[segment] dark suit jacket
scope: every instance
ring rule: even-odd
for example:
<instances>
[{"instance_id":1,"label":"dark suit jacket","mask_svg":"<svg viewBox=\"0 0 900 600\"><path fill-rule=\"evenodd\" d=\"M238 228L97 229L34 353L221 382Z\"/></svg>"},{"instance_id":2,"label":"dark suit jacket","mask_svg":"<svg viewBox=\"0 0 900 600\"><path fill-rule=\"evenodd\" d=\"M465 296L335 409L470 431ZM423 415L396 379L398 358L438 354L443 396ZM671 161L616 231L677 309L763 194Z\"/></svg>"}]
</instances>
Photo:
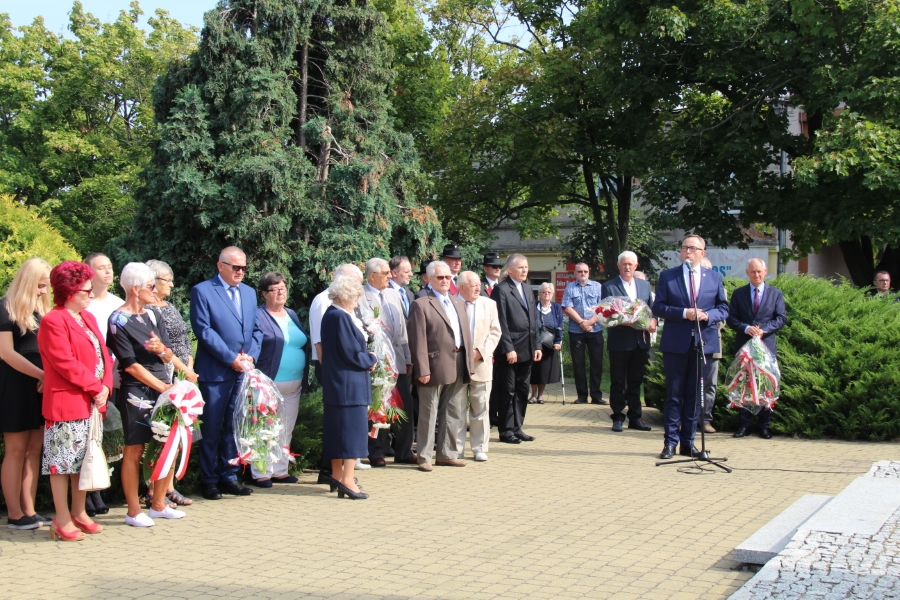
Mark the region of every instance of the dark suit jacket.
<instances>
[{"instance_id":1,"label":"dark suit jacket","mask_svg":"<svg viewBox=\"0 0 900 600\"><path fill-rule=\"evenodd\" d=\"M331 405L344 406L371 405L371 383L369 370L376 362L375 357L369 353L364 336L356 326L349 314L335 306L330 306L323 317L321 329L322 359L321 363L323 395L323 403Z\"/></svg>"},{"instance_id":2,"label":"dark suit jacket","mask_svg":"<svg viewBox=\"0 0 900 600\"><path fill-rule=\"evenodd\" d=\"M759 309L756 315L753 314L752 291L752 286L749 284L735 290L730 303L727 325L733 329L736 333L733 350L735 354L750 338L745 332L746 327L753 325L760 327L764 332L762 341L774 356L777 350L776 337L776 332L784 326L787 322L785 301L782 292L768 284L765 285Z\"/></svg>"},{"instance_id":3,"label":"dark suit jacket","mask_svg":"<svg viewBox=\"0 0 900 600\"><path fill-rule=\"evenodd\" d=\"M490 297L497 303L498 316L501 326L502 334L501 339L495 351L495 357L502 357L504 361L507 353L513 351L517 352L517 363L533 361L535 351L541 349L539 337L539 324L535 307L535 299L530 287L527 283L523 283L525 293L527 300L524 304L512 278L508 277L496 285Z\"/></svg>"},{"instance_id":4,"label":"dark suit jacket","mask_svg":"<svg viewBox=\"0 0 900 600\"><path fill-rule=\"evenodd\" d=\"M629 351L637 349L647 350L650 346L650 336L648 332L640 330L627 326L617 326L606 329L607 339L607 350L612 351ZM601 298L613 296L628 296L621 277L615 277L602 285ZM636 286L636 298L645 301L648 306L652 306L650 284L645 280L634 278L633 281Z\"/></svg>"},{"instance_id":5,"label":"dark suit jacket","mask_svg":"<svg viewBox=\"0 0 900 600\"><path fill-rule=\"evenodd\" d=\"M407 331L413 368L412 375L414 384L419 385L418 378L427 375L431 376L427 386L447 385L457 381L455 342L452 327L437 297L433 293L418 299L411 305ZM473 343L464 301L455 296L449 295L458 316L468 372L470 377L474 372Z\"/></svg>"},{"instance_id":6,"label":"dark suit jacket","mask_svg":"<svg viewBox=\"0 0 900 600\"><path fill-rule=\"evenodd\" d=\"M683 276L683 264L661 272L656 291L656 298L652 308L655 317L665 320L659 351L683 354L689 352L692 342L692 333L696 326L695 322L684 318L683 310L691 307L690 297ZM696 307L708 314L708 320L699 322L706 355L721 351L718 330L714 325L728 317L728 303L725 293L721 276L715 271L701 267L701 279Z\"/></svg>"},{"instance_id":7,"label":"dark suit jacket","mask_svg":"<svg viewBox=\"0 0 900 600\"><path fill-rule=\"evenodd\" d=\"M284 347L284 335L280 326L266 309L265 304L256 307L261 330L263 335L259 357L256 362L256 368L265 374L268 378L274 379L279 369ZM304 332L307 336L307 342L304 348L304 352L306 356L306 361L303 373L302 389L307 390L309 369L311 358L311 339L308 333ZM284 308L290 318L299 329L303 331L298 315L292 309Z\"/></svg>"},{"instance_id":8,"label":"dark suit jacket","mask_svg":"<svg viewBox=\"0 0 900 600\"><path fill-rule=\"evenodd\" d=\"M487 279L483 278L482 277L481 284L481 291L480 296L490 297L490 293L488 293L488 284L489 286ZM496 288L496 283L495 286Z\"/></svg>"},{"instance_id":9,"label":"dark suit jacket","mask_svg":"<svg viewBox=\"0 0 900 600\"><path fill-rule=\"evenodd\" d=\"M231 364L242 350L256 361L259 357L262 335L257 314L257 300L255 290L242 283L238 287L241 300L241 315L240 315L217 274L211 279L194 286L191 291L190 318L192 329L197 338L196 370L201 381L218 382L235 379L241 375L231 368Z\"/></svg>"},{"instance_id":10,"label":"dark suit jacket","mask_svg":"<svg viewBox=\"0 0 900 600\"><path fill-rule=\"evenodd\" d=\"M433 292L430 286L426 286L422 288L414 294L415 299L421 298L429 295L433 295Z\"/></svg>"}]
</instances>

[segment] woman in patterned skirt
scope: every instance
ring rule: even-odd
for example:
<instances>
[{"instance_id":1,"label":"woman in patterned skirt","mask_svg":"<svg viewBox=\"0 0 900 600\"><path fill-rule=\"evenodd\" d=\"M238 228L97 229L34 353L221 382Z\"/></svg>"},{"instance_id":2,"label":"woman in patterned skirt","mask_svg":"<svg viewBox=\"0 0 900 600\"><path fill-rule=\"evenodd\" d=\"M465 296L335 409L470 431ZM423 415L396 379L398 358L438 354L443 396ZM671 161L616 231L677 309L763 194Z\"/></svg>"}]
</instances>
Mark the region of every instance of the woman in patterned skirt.
<instances>
[{"instance_id":1,"label":"woman in patterned skirt","mask_svg":"<svg viewBox=\"0 0 900 600\"><path fill-rule=\"evenodd\" d=\"M112 387L112 362L94 317L86 311L92 295L93 270L84 263L65 261L51 270L50 281L56 306L43 317L38 333L38 344L44 371L44 391L42 411L45 422L42 474L49 475L56 515L51 525L50 538L66 541L83 540L85 534L99 533L104 527L92 521L85 511L85 492L78 489L80 468L86 452L91 406L95 405L103 413ZM72 506L68 506L68 485L72 481Z\"/></svg>"}]
</instances>

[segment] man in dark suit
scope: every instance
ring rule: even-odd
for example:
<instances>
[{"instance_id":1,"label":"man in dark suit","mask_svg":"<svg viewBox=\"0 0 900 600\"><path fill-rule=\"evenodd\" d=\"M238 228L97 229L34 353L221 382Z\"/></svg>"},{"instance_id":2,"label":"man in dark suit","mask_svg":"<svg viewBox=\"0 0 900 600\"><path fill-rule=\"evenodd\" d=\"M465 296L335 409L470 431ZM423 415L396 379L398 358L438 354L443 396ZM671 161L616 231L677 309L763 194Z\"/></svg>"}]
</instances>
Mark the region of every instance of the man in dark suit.
<instances>
[{"instance_id":1,"label":"man in dark suit","mask_svg":"<svg viewBox=\"0 0 900 600\"><path fill-rule=\"evenodd\" d=\"M392 277L390 283L391 287L398 293L404 312L404 316L408 321L410 308L417 296L407 288L413 273L410 261L406 256L394 256L389 263ZM398 378L398 386L408 419L408 425L414 434L418 417L418 396L417 391L413 385L410 376L402 376ZM414 455L411 460L405 460L396 454L398 448L394 448L395 453L394 462L408 462L412 464L418 464ZM395 437L394 445L397 445Z\"/></svg>"},{"instance_id":2,"label":"man in dark suit","mask_svg":"<svg viewBox=\"0 0 900 600\"><path fill-rule=\"evenodd\" d=\"M441 260L428 265L428 274L434 293L418 298L411 307L408 325L409 346L412 359L412 376L418 390L420 412L417 428L418 469L427 472L431 472L435 441L435 423L439 423L437 438L437 465L463 467L467 464L458 458L457 441L460 427L465 427L465 420L468 383L474 370L474 354L470 329L464 301L448 292L452 275L449 267Z\"/></svg>"},{"instance_id":3,"label":"man in dark suit","mask_svg":"<svg viewBox=\"0 0 900 600\"><path fill-rule=\"evenodd\" d=\"M462 254L458 245L454 244L448 244L444 246L441 258L442 261L450 267L452 278L450 288L450 293L456 297L459 292L457 282L458 274L460 273L462 265Z\"/></svg>"},{"instance_id":4,"label":"man in dark suit","mask_svg":"<svg viewBox=\"0 0 900 600\"><path fill-rule=\"evenodd\" d=\"M423 260L420 264L420 269L418 275L419 275L422 286L419 291L414 294L416 299L433 294L430 284L427 272L427 267L434 261L429 259L427 260Z\"/></svg>"},{"instance_id":5,"label":"man in dark suit","mask_svg":"<svg viewBox=\"0 0 900 600\"><path fill-rule=\"evenodd\" d=\"M494 287L499 283L503 265L498 253L493 252L489 252L483 255L483 270L484 276L481 287L481 295L489 298Z\"/></svg>"},{"instance_id":6,"label":"man in dark suit","mask_svg":"<svg viewBox=\"0 0 900 600\"><path fill-rule=\"evenodd\" d=\"M666 398L664 406L665 444L660 459L672 458L679 442L681 455L691 456L699 453L693 443L699 414L698 363L698 348L700 344L696 331L698 322L707 360L720 349L716 324L728 317L728 305L721 277L716 271L702 268L700 262L705 254L705 242L700 236L690 235L683 240L680 251L684 264L661 272L652 311L656 317L665 320L660 347L663 357L666 382Z\"/></svg>"},{"instance_id":7,"label":"man in dark suit","mask_svg":"<svg viewBox=\"0 0 900 600\"><path fill-rule=\"evenodd\" d=\"M501 442L518 444L522 441L533 441L535 437L525 434L522 430L530 389L530 379L532 363L541 359L540 328L536 312L535 297L527 281L528 269L528 260L523 254L512 254L507 259L507 278L494 287L491 297L497 304L497 310L502 332L501 338L494 355L494 384L498 389L496 398L499 405L498 426Z\"/></svg>"},{"instance_id":8,"label":"man in dark suit","mask_svg":"<svg viewBox=\"0 0 900 600\"><path fill-rule=\"evenodd\" d=\"M781 291L765 284L764 280L767 273L767 268L763 259L753 258L748 261L746 273L751 283L735 290L730 303L727 325L736 332L733 350L735 355L745 343L753 337L759 337L772 354L777 358L776 334L787 322L785 301ZM769 426L772 412L770 409L763 409L758 415L758 429L760 437L767 439L772 438ZM748 409L739 408L740 425L733 437L741 438L747 434L752 424L752 414Z\"/></svg>"},{"instance_id":9,"label":"man in dark suit","mask_svg":"<svg viewBox=\"0 0 900 600\"><path fill-rule=\"evenodd\" d=\"M239 455L234 439L233 422L245 366L252 368L260 353L262 334L257 314L256 291L241 282L247 270L247 260L243 251L236 247L228 247L221 251L217 264L218 274L210 280L198 284L191 290L190 321L198 342L196 363L199 377L199 388L205 401L201 430L200 454L202 494L206 499L214 500L221 499L221 492L237 495L249 495L252 491L237 481L238 467L228 463Z\"/></svg>"},{"instance_id":10,"label":"man in dark suit","mask_svg":"<svg viewBox=\"0 0 900 600\"><path fill-rule=\"evenodd\" d=\"M609 354L611 385L609 402L613 412L611 416L613 422L612 431L621 433L626 417L625 408L627 404L628 428L649 432L651 428L642 421L642 411L640 393L647 365L650 345L650 333L655 332L657 328L657 319L652 318L649 330L639 330L626 325L607 328L607 347ZM602 285L602 297L617 296L644 301L648 306L652 306L650 284L645 280L636 278L634 274L638 267L637 255L630 251L626 251L618 256L619 276Z\"/></svg>"}]
</instances>

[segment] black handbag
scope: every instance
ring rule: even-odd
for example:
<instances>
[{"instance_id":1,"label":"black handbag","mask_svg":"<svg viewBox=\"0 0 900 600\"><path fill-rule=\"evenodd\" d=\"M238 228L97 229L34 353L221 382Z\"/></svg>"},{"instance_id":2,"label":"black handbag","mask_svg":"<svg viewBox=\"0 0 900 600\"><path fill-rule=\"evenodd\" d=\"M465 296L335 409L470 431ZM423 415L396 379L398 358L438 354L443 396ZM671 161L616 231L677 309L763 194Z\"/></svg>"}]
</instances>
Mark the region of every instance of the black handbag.
<instances>
[{"instance_id":1,"label":"black handbag","mask_svg":"<svg viewBox=\"0 0 900 600\"><path fill-rule=\"evenodd\" d=\"M538 313L540 316L541 323L540 338L540 342L543 347L550 349L553 347L556 337L556 329L543 324L544 318L543 314L538 307Z\"/></svg>"}]
</instances>

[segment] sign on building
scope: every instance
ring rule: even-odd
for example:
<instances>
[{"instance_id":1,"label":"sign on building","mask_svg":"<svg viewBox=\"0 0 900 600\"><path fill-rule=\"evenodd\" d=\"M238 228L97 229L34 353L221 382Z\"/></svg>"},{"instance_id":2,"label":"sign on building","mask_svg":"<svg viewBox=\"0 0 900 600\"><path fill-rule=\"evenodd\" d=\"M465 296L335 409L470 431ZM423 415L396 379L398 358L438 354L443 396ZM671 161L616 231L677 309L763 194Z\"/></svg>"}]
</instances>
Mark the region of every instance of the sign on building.
<instances>
[{"instance_id":1,"label":"sign on building","mask_svg":"<svg viewBox=\"0 0 900 600\"><path fill-rule=\"evenodd\" d=\"M762 260L768 265L769 247L758 247L744 250L740 249L718 249L712 248L706 251L706 256L712 264L712 268L724 276L736 277L747 281L746 270L747 261L752 258L758 258ZM678 251L667 251L663 253L665 268L676 267L683 262ZM774 273L770 272L769 276L774 277Z\"/></svg>"}]
</instances>

